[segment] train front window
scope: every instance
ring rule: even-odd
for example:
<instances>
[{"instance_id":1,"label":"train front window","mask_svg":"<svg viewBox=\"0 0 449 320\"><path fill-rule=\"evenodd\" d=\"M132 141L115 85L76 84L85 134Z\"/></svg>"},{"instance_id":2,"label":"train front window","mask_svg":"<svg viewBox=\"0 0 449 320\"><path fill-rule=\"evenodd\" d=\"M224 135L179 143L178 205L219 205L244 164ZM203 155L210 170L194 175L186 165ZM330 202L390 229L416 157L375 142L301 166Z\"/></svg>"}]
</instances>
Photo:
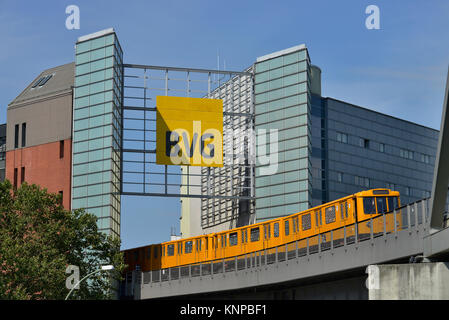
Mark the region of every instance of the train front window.
<instances>
[{"instance_id":1,"label":"train front window","mask_svg":"<svg viewBox=\"0 0 449 320\"><path fill-rule=\"evenodd\" d=\"M389 197L387 198L389 211L390 212L397 209L399 206L399 204L398 197Z\"/></svg>"},{"instance_id":2,"label":"train front window","mask_svg":"<svg viewBox=\"0 0 449 320\"><path fill-rule=\"evenodd\" d=\"M377 212L380 213L386 213L388 211L387 208L387 202L385 197L376 197L377 207Z\"/></svg>"},{"instance_id":3,"label":"train front window","mask_svg":"<svg viewBox=\"0 0 449 320\"><path fill-rule=\"evenodd\" d=\"M364 200L363 201L364 213L367 214L376 214L375 198L373 197L366 197L362 199Z\"/></svg>"}]
</instances>

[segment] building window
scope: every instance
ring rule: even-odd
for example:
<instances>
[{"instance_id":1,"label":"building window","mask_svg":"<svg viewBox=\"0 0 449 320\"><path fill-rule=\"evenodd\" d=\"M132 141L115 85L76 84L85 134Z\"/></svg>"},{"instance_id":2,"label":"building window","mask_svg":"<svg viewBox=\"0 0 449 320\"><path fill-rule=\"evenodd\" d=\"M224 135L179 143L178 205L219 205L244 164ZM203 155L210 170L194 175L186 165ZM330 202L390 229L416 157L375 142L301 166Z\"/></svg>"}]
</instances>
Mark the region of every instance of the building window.
<instances>
[{"instance_id":1,"label":"building window","mask_svg":"<svg viewBox=\"0 0 449 320\"><path fill-rule=\"evenodd\" d=\"M370 184L370 179L366 177L355 176L355 185L361 186L364 187L369 188Z\"/></svg>"},{"instance_id":2,"label":"building window","mask_svg":"<svg viewBox=\"0 0 449 320\"><path fill-rule=\"evenodd\" d=\"M14 189L17 189L18 177L18 169L16 168L14 168L14 178L13 185Z\"/></svg>"},{"instance_id":3,"label":"building window","mask_svg":"<svg viewBox=\"0 0 449 320\"><path fill-rule=\"evenodd\" d=\"M341 183L343 179L343 173L339 172L337 172L337 181Z\"/></svg>"},{"instance_id":4,"label":"building window","mask_svg":"<svg viewBox=\"0 0 449 320\"><path fill-rule=\"evenodd\" d=\"M395 190L395 186L396 187L394 183L386 183L386 188L391 190Z\"/></svg>"},{"instance_id":5,"label":"building window","mask_svg":"<svg viewBox=\"0 0 449 320\"><path fill-rule=\"evenodd\" d=\"M60 159L64 157L64 140L61 140L60 143L60 150L59 157Z\"/></svg>"},{"instance_id":6,"label":"building window","mask_svg":"<svg viewBox=\"0 0 449 320\"><path fill-rule=\"evenodd\" d=\"M385 144L381 143L380 143L379 147L379 151L383 153L385 152Z\"/></svg>"},{"instance_id":7,"label":"building window","mask_svg":"<svg viewBox=\"0 0 449 320\"><path fill-rule=\"evenodd\" d=\"M369 141L368 139L360 138L359 139L359 146L363 148L369 148Z\"/></svg>"},{"instance_id":8,"label":"building window","mask_svg":"<svg viewBox=\"0 0 449 320\"><path fill-rule=\"evenodd\" d=\"M17 123L15 126L15 133L14 148L18 148L19 146L19 126Z\"/></svg>"},{"instance_id":9,"label":"building window","mask_svg":"<svg viewBox=\"0 0 449 320\"><path fill-rule=\"evenodd\" d=\"M22 145L20 146L25 147L26 145L26 123L22 123Z\"/></svg>"},{"instance_id":10,"label":"building window","mask_svg":"<svg viewBox=\"0 0 449 320\"><path fill-rule=\"evenodd\" d=\"M425 154L421 154L421 161L427 164L431 163L430 162L430 158L429 156Z\"/></svg>"},{"instance_id":11,"label":"building window","mask_svg":"<svg viewBox=\"0 0 449 320\"><path fill-rule=\"evenodd\" d=\"M400 149L400 157L412 160L414 159L414 152L410 150L404 149Z\"/></svg>"},{"instance_id":12,"label":"building window","mask_svg":"<svg viewBox=\"0 0 449 320\"><path fill-rule=\"evenodd\" d=\"M370 144L370 140L367 139L363 139L364 146L363 144L363 147L368 149Z\"/></svg>"},{"instance_id":13,"label":"building window","mask_svg":"<svg viewBox=\"0 0 449 320\"><path fill-rule=\"evenodd\" d=\"M21 167L21 185L25 180L25 167Z\"/></svg>"},{"instance_id":14,"label":"building window","mask_svg":"<svg viewBox=\"0 0 449 320\"><path fill-rule=\"evenodd\" d=\"M343 143L348 143L348 138L347 134L339 132L337 132L337 141Z\"/></svg>"},{"instance_id":15,"label":"building window","mask_svg":"<svg viewBox=\"0 0 449 320\"><path fill-rule=\"evenodd\" d=\"M411 191L410 187L406 187L405 189L405 193L408 197L409 195L410 197Z\"/></svg>"}]
</instances>

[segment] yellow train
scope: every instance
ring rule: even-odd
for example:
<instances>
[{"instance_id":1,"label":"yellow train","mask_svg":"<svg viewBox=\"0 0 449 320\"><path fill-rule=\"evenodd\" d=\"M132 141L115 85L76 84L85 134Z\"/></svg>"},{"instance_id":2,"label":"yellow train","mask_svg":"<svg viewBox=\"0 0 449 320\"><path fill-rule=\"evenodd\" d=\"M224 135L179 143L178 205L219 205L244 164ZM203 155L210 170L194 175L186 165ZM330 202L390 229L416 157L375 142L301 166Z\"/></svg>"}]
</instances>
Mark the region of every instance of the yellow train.
<instances>
[{"instance_id":1,"label":"yellow train","mask_svg":"<svg viewBox=\"0 0 449 320\"><path fill-rule=\"evenodd\" d=\"M399 192L386 189L373 189L359 192L295 214L221 232L129 249L124 251L125 262L128 266L127 271L135 270L137 266L143 271L155 270L222 259L226 259L283 245L293 245L298 241L309 239L309 247L318 246L318 240L317 234L321 234L321 243L330 242L330 231L333 231L332 238L333 242L343 241L345 231L347 239L355 236L355 224L358 223L358 237L370 236L371 230L370 224L373 220L373 234L384 232L384 222L388 232L394 229L393 215L387 215L385 221L380 219L373 219L383 214L392 211L400 206Z\"/></svg>"}]
</instances>

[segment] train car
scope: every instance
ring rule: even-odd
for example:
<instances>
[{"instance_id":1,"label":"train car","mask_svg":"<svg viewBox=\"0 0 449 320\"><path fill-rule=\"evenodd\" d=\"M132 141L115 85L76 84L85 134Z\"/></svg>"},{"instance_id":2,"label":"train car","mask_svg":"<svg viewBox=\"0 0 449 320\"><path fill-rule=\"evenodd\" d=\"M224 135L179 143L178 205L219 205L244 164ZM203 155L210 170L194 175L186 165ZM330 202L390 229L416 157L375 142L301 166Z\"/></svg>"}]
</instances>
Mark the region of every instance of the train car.
<instances>
[{"instance_id":1,"label":"train car","mask_svg":"<svg viewBox=\"0 0 449 320\"><path fill-rule=\"evenodd\" d=\"M307 238L309 248L318 247L318 243L330 243L332 230L332 242L338 243L356 236L355 226L357 223L359 237L369 237L371 233L371 224L373 224L373 233L378 234L383 232L385 225L387 232L394 230L394 218L392 214L384 215L400 207L399 192L386 189L373 189L359 192L298 213L283 217L225 231L131 249L124 251L125 262L128 266L127 271L139 269L143 271L156 270L179 266L206 262L221 259L229 259L266 249L269 255L277 247L283 245L290 247L299 243L298 249L305 248L305 242ZM400 214L396 214L396 222L400 223Z\"/></svg>"}]
</instances>

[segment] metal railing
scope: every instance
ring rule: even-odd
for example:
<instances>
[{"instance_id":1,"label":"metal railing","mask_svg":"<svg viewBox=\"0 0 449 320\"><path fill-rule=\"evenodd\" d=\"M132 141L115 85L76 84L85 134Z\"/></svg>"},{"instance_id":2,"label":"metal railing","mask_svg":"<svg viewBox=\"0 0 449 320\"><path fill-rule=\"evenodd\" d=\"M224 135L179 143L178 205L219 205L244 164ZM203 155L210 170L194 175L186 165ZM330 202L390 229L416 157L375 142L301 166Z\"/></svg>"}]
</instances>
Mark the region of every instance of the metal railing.
<instances>
[{"instance_id":1,"label":"metal railing","mask_svg":"<svg viewBox=\"0 0 449 320\"><path fill-rule=\"evenodd\" d=\"M393 211L374 218L353 224L346 225L340 228L278 246L234 257L182 266L144 272L141 278L141 285L152 283L156 283L203 276L207 276L232 272L237 272L248 269L260 268L267 265L283 262L325 252L339 247L353 245L363 241L368 241L380 237L384 237L388 234L396 234L400 232L417 230L418 226L425 224L427 226L430 220L428 216L428 201L424 199L401 207Z\"/></svg>"}]
</instances>

